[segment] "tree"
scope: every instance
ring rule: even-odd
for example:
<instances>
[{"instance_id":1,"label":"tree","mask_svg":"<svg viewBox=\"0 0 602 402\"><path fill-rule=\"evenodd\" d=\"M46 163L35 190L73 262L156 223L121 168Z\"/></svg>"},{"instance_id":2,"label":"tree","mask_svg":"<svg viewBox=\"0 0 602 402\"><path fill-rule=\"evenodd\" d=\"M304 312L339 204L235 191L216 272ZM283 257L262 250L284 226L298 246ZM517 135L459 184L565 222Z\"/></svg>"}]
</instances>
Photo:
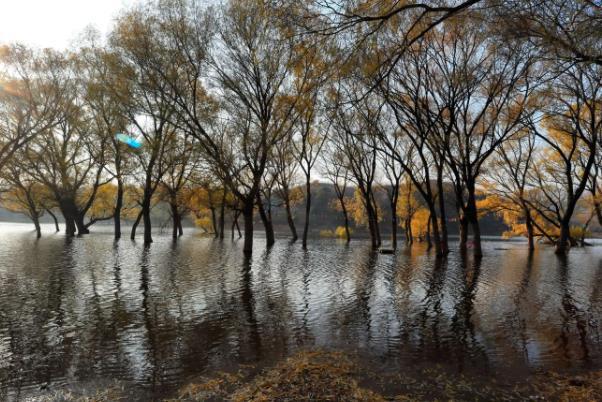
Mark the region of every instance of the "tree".
<instances>
[{"instance_id":1,"label":"tree","mask_svg":"<svg viewBox=\"0 0 602 402\"><path fill-rule=\"evenodd\" d=\"M333 114L331 126L333 131L332 140L337 152L344 156L344 160L347 164L346 168L350 173L349 177L355 183L360 194L368 225L372 247L376 250L381 244L380 233L378 219L378 207L374 193L378 171L378 153L377 142L380 120L382 105L374 105L372 97L367 97L362 102L349 105L340 103ZM352 86L344 89L347 97L351 93L357 93Z\"/></svg>"},{"instance_id":2,"label":"tree","mask_svg":"<svg viewBox=\"0 0 602 402\"><path fill-rule=\"evenodd\" d=\"M303 248L306 248L310 222L311 202L311 172L327 139L328 128L327 123L322 114L324 107L321 103L324 97L323 90L328 74L327 62L324 54L326 49L323 41L311 41L304 39L295 45L295 67L292 72L296 75L294 85L295 95L299 98L297 102L298 121L296 127L296 137L292 143L295 150L294 154L305 177L305 214L302 241Z\"/></svg>"},{"instance_id":3,"label":"tree","mask_svg":"<svg viewBox=\"0 0 602 402\"><path fill-rule=\"evenodd\" d=\"M7 190L0 193L0 205L4 208L12 212L22 214L28 217L34 224L37 238L41 237L40 219L48 207L49 199L49 195L47 189L28 174L26 169L16 160L12 159L4 165L1 179L6 182L9 186Z\"/></svg>"},{"instance_id":4,"label":"tree","mask_svg":"<svg viewBox=\"0 0 602 402\"><path fill-rule=\"evenodd\" d=\"M501 215L504 221L511 229L509 234L516 235L525 235L528 240L528 247L531 252L535 248L534 240L536 236L546 235L542 224L538 220L529 200L535 190L530 187L530 172L533 168L536 138L530 130L522 130L511 137L497 149L495 154L489 163L485 176L482 181L482 192L486 197L476 202L478 209L483 212L493 212Z\"/></svg>"},{"instance_id":5,"label":"tree","mask_svg":"<svg viewBox=\"0 0 602 402\"><path fill-rule=\"evenodd\" d=\"M414 234L412 230L412 222L417 211L422 208L421 204L417 198L413 183L411 179L405 179L403 183L400 184L396 213L400 220L400 225L403 224L405 235L406 243L412 245L414 238Z\"/></svg>"},{"instance_id":6,"label":"tree","mask_svg":"<svg viewBox=\"0 0 602 402\"><path fill-rule=\"evenodd\" d=\"M594 63L602 66L602 22L599 17L600 5L597 0L576 0L572 1L556 0L539 1L535 0L493 1L490 25L499 30L502 38L517 38L524 41L528 41L540 49L542 57L554 61L565 61L569 64L574 63Z\"/></svg>"},{"instance_id":7,"label":"tree","mask_svg":"<svg viewBox=\"0 0 602 402\"><path fill-rule=\"evenodd\" d=\"M559 229L559 234L556 244L556 253L565 255L570 245L570 223L580 198L586 190L598 151L602 127L601 99L602 95L602 74L601 65L581 63L561 70L557 78L550 82L548 87L540 93L543 113L540 123L531 118L529 127L546 146L540 153L540 158L534 166L532 177L533 183L540 188L542 195L540 200L531 202L531 206L547 221Z\"/></svg>"},{"instance_id":8,"label":"tree","mask_svg":"<svg viewBox=\"0 0 602 402\"><path fill-rule=\"evenodd\" d=\"M164 74L173 73L173 61L163 43L161 32L156 29L158 23L151 11L140 7L121 16L111 36L111 44L118 61L112 66L117 70L112 73L120 77L119 83L113 86L114 93L122 107L131 127L130 132L143 138L143 147L136 155L140 173L140 179L143 184L143 193L140 201L141 209L140 213L144 224L144 244L152 244L152 224L150 216L153 196L159 185L168 166L165 162L164 157L169 142L177 130L179 121L175 115L171 93L173 89L164 78ZM135 237L137 223L132 227L131 238Z\"/></svg>"},{"instance_id":9,"label":"tree","mask_svg":"<svg viewBox=\"0 0 602 402\"><path fill-rule=\"evenodd\" d=\"M338 203L334 208L342 212L344 221L344 228L346 241L349 243L351 238L351 232L349 226L349 214L346 200L346 196L350 174L347 167L348 165L345 159L345 155L337 149L334 145L330 144L330 146L327 145L326 151L323 156L324 162L323 173L333 185Z\"/></svg>"},{"instance_id":10,"label":"tree","mask_svg":"<svg viewBox=\"0 0 602 402\"><path fill-rule=\"evenodd\" d=\"M50 192L65 220L67 236L73 236L77 230L78 234L87 234L94 221L85 222L86 215L93 203L99 188L111 179L105 175L107 136L93 124L81 98L81 83L74 78L78 71L72 60L64 55L62 59L56 59L57 67L63 69L64 78L62 99L57 105L58 123L40 133L23 148L24 162L29 173Z\"/></svg>"},{"instance_id":11,"label":"tree","mask_svg":"<svg viewBox=\"0 0 602 402\"><path fill-rule=\"evenodd\" d=\"M0 62L4 68L0 75L0 171L15 154L42 132L52 129L60 120L60 108L67 93L67 72L63 55L51 50L35 51L20 45L0 47Z\"/></svg>"},{"instance_id":12,"label":"tree","mask_svg":"<svg viewBox=\"0 0 602 402\"><path fill-rule=\"evenodd\" d=\"M297 240L298 236L292 213L292 206L300 201L300 192L296 190L296 182L299 168L299 164L295 157L294 150L292 146L292 137L284 140L280 146L276 147L274 151L274 155L272 161L274 172L273 176L276 184L276 193L282 201L286 212L288 226L290 228L293 242Z\"/></svg>"},{"instance_id":13,"label":"tree","mask_svg":"<svg viewBox=\"0 0 602 402\"><path fill-rule=\"evenodd\" d=\"M182 217L186 212L188 203L185 201L189 196L190 188L200 166L201 160L191 136L181 135L174 131L169 134L167 139L162 163L165 165L165 171L161 178L161 183L159 187L159 194L160 198L167 202L170 208L170 213L172 220L172 237L176 239L183 234L182 221Z\"/></svg>"},{"instance_id":14,"label":"tree","mask_svg":"<svg viewBox=\"0 0 602 402\"><path fill-rule=\"evenodd\" d=\"M127 116L114 88L118 88L120 78L116 74L119 70L114 67L119 61L115 54L109 50L97 44L98 33L88 31L87 40L77 54L79 66L80 78L84 91L84 102L91 116L91 121L99 133L104 133L107 139L106 171L113 177L117 184L114 208L113 207L114 233L115 239L121 238L121 223L125 192L125 178L132 169L131 154L129 147L118 140L115 134L127 132L128 122Z\"/></svg>"}]
</instances>

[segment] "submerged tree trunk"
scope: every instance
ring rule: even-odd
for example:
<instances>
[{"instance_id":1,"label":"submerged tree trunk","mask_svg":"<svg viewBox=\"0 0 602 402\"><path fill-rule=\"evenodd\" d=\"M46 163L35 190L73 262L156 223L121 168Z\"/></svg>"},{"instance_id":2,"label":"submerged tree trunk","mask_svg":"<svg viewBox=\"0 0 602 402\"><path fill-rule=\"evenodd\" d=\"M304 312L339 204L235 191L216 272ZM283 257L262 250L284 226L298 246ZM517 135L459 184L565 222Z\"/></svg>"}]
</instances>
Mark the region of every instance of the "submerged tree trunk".
<instances>
[{"instance_id":1,"label":"submerged tree trunk","mask_svg":"<svg viewBox=\"0 0 602 402\"><path fill-rule=\"evenodd\" d=\"M293 217L292 218L292 213L290 205L290 201L287 196L287 199L285 199L285 208L287 216L287 219L288 225L291 231L292 239L293 242L297 240L298 239L298 235L296 229L296 228Z\"/></svg>"},{"instance_id":2,"label":"submerged tree trunk","mask_svg":"<svg viewBox=\"0 0 602 402\"><path fill-rule=\"evenodd\" d=\"M213 206L209 208L211 213L212 225L214 237L217 238L219 237L217 222L216 212L215 211L215 206L214 208Z\"/></svg>"},{"instance_id":3,"label":"submerged tree trunk","mask_svg":"<svg viewBox=\"0 0 602 402\"><path fill-rule=\"evenodd\" d=\"M123 207L123 200L124 192L122 180L118 180L117 185L117 193L113 219L114 219L114 239L121 239L121 211Z\"/></svg>"},{"instance_id":4,"label":"submerged tree trunk","mask_svg":"<svg viewBox=\"0 0 602 402\"><path fill-rule=\"evenodd\" d=\"M413 236L411 224L412 220L411 218L406 218L404 222L404 226L406 239L406 243L409 245L413 244Z\"/></svg>"},{"instance_id":5,"label":"submerged tree trunk","mask_svg":"<svg viewBox=\"0 0 602 402\"><path fill-rule=\"evenodd\" d=\"M52 218L54 222L55 226L55 231L58 232L60 231L60 229L57 217L56 216L50 209L46 209L46 211Z\"/></svg>"},{"instance_id":6,"label":"submerged tree trunk","mask_svg":"<svg viewBox=\"0 0 602 402\"><path fill-rule=\"evenodd\" d=\"M142 216L142 209L138 214L136 219L132 227L130 236L131 240L134 240L136 235L137 228L141 220Z\"/></svg>"},{"instance_id":7,"label":"submerged tree trunk","mask_svg":"<svg viewBox=\"0 0 602 402\"><path fill-rule=\"evenodd\" d=\"M240 210L236 210L235 209L234 214L232 221L231 234L232 241L234 238L235 229L236 229L238 233L238 237L241 238L242 236L238 222L239 217L241 213L241 211Z\"/></svg>"},{"instance_id":8,"label":"submerged tree trunk","mask_svg":"<svg viewBox=\"0 0 602 402\"><path fill-rule=\"evenodd\" d=\"M219 237L220 239L224 239L225 235L225 211L226 197L226 193L224 190L223 193L221 201L219 219Z\"/></svg>"},{"instance_id":9,"label":"submerged tree trunk","mask_svg":"<svg viewBox=\"0 0 602 402\"><path fill-rule=\"evenodd\" d=\"M311 187L310 176L309 173L306 177L306 197L305 218L303 236L302 242L302 246L305 250L307 247L307 242L309 227L309 223L311 207Z\"/></svg>"},{"instance_id":10,"label":"submerged tree trunk","mask_svg":"<svg viewBox=\"0 0 602 402\"><path fill-rule=\"evenodd\" d=\"M444 256L449 253L448 233L447 222L447 217L446 213L444 193L443 182L443 167L438 165L437 172L437 179L438 197L439 211L441 222L441 251Z\"/></svg>"},{"instance_id":11,"label":"submerged tree trunk","mask_svg":"<svg viewBox=\"0 0 602 402\"><path fill-rule=\"evenodd\" d=\"M247 200L246 204L243 208L242 212L244 220L244 242L243 251L245 255L251 255L253 247L253 210L254 204L252 200Z\"/></svg>"},{"instance_id":12,"label":"submerged tree trunk","mask_svg":"<svg viewBox=\"0 0 602 402\"><path fill-rule=\"evenodd\" d=\"M459 231L460 241L459 245L461 253L462 252L466 252L467 248L468 232L468 221L466 217L463 212L459 212Z\"/></svg>"},{"instance_id":13,"label":"submerged tree trunk","mask_svg":"<svg viewBox=\"0 0 602 402\"><path fill-rule=\"evenodd\" d=\"M398 221L396 211L396 201L393 201L391 204L391 245L394 250L398 249L397 248L397 233Z\"/></svg>"},{"instance_id":14,"label":"submerged tree trunk","mask_svg":"<svg viewBox=\"0 0 602 402\"><path fill-rule=\"evenodd\" d=\"M560 234L557 240L556 245L555 253L559 255L563 255L567 253L570 245L570 228L568 220L566 219L560 222Z\"/></svg>"},{"instance_id":15,"label":"submerged tree trunk","mask_svg":"<svg viewBox=\"0 0 602 402\"><path fill-rule=\"evenodd\" d=\"M78 232L79 235L89 234L89 230L85 223L85 215L82 213L78 211L75 216L75 222Z\"/></svg>"},{"instance_id":16,"label":"submerged tree trunk","mask_svg":"<svg viewBox=\"0 0 602 402\"><path fill-rule=\"evenodd\" d=\"M435 249L436 256L440 257L443 255L441 245L441 240L439 228L439 224L436 209L433 201L429 207L430 211L430 221L432 229L433 241Z\"/></svg>"},{"instance_id":17,"label":"submerged tree trunk","mask_svg":"<svg viewBox=\"0 0 602 402\"><path fill-rule=\"evenodd\" d=\"M534 243L534 229L532 219L530 214L527 210L525 213L526 219L526 224L528 243L528 249L530 252L534 250L535 246Z\"/></svg>"},{"instance_id":18,"label":"submerged tree trunk","mask_svg":"<svg viewBox=\"0 0 602 402\"><path fill-rule=\"evenodd\" d=\"M34 212L34 213L31 214L31 218L34 224L36 233L36 238L38 238L38 239L42 237L40 223L38 214Z\"/></svg>"},{"instance_id":19,"label":"submerged tree trunk","mask_svg":"<svg viewBox=\"0 0 602 402\"><path fill-rule=\"evenodd\" d=\"M71 237L75 236L77 228L76 226L75 219L76 210L73 204L70 200L66 199L59 200L59 208L64 218L65 222L65 232L66 236Z\"/></svg>"},{"instance_id":20,"label":"submerged tree trunk","mask_svg":"<svg viewBox=\"0 0 602 402\"><path fill-rule=\"evenodd\" d=\"M478 214L477 210L474 183L470 184L470 182L467 186L468 193L467 212L469 222L473 231L473 238L474 256L479 257L483 255L482 251L481 240L480 227L478 219Z\"/></svg>"},{"instance_id":21,"label":"submerged tree trunk","mask_svg":"<svg viewBox=\"0 0 602 402\"><path fill-rule=\"evenodd\" d=\"M172 233L172 238L176 240L179 236L179 233L181 229L181 220L175 195L170 196L170 206L172 218L172 226L173 224Z\"/></svg>"},{"instance_id":22,"label":"submerged tree trunk","mask_svg":"<svg viewBox=\"0 0 602 402\"><path fill-rule=\"evenodd\" d=\"M367 214L368 224L371 240L371 245L373 249L377 249L379 246L378 236L377 231L378 229L375 223L376 220L374 216L375 214L370 200L367 200L366 205L366 210Z\"/></svg>"},{"instance_id":23,"label":"submerged tree trunk","mask_svg":"<svg viewBox=\"0 0 602 402\"><path fill-rule=\"evenodd\" d=\"M272 222L268 215L267 215L263 205L263 202L259 193L256 198L257 200L257 205L260 216L264 226L266 238L266 244L269 248L271 246L275 243L275 239L274 232Z\"/></svg>"},{"instance_id":24,"label":"submerged tree trunk","mask_svg":"<svg viewBox=\"0 0 602 402\"><path fill-rule=\"evenodd\" d=\"M143 201L142 211L142 215L144 227L144 244L147 245L151 244L153 242L152 235L152 226L150 212L150 199Z\"/></svg>"},{"instance_id":25,"label":"submerged tree trunk","mask_svg":"<svg viewBox=\"0 0 602 402\"><path fill-rule=\"evenodd\" d=\"M431 231L432 223L432 215L429 215L428 222L427 220L427 225L426 236L425 234L427 244L427 248L429 251L432 247Z\"/></svg>"}]
</instances>

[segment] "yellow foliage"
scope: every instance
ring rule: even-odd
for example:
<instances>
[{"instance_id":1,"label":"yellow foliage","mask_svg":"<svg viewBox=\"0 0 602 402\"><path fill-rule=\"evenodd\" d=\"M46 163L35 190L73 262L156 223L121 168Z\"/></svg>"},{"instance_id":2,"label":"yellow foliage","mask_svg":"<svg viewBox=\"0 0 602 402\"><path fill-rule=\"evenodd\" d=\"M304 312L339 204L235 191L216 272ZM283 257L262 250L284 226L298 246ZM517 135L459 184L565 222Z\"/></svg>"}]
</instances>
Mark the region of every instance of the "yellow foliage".
<instances>
[{"instance_id":1,"label":"yellow foliage","mask_svg":"<svg viewBox=\"0 0 602 402\"><path fill-rule=\"evenodd\" d=\"M320 230L319 235L321 237L328 237L326 238L334 237L336 236L334 231L327 229L323 229L325 230Z\"/></svg>"},{"instance_id":2,"label":"yellow foliage","mask_svg":"<svg viewBox=\"0 0 602 402\"><path fill-rule=\"evenodd\" d=\"M425 237L428 231L429 226L428 224L430 216L429 210L425 208L419 208L414 215L412 221L411 219L411 224L412 234L417 237Z\"/></svg>"},{"instance_id":3,"label":"yellow foliage","mask_svg":"<svg viewBox=\"0 0 602 402\"><path fill-rule=\"evenodd\" d=\"M347 234L344 226L338 226L335 231L334 235L339 238L346 238ZM351 227L349 230L350 234L352 233Z\"/></svg>"},{"instance_id":4,"label":"yellow foliage","mask_svg":"<svg viewBox=\"0 0 602 402\"><path fill-rule=\"evenodd\" d=\"M365 207L363 197L361 194L360 190L356 188L355 192L353 197L345 197L345 202L350 216L353 220L357 226L364 226L368 225L368 218ZM379 223L382 219L382 214L379 213L377 217Z\"/></svg>"},{"instance_id":5,"label":"yellow foliage","mask_svg":"<svg viewBox=\"0 0 602 402\"><path fill-rule=\"evenodd\" d=\"M107 217L113 215L116 201L117 191L117 186L113 184L109 183L99 187L91 207L88 211L89 219L97 219ZM85 196L89 196L90 189L85 190Z\"/></svg>"}]
</instances>

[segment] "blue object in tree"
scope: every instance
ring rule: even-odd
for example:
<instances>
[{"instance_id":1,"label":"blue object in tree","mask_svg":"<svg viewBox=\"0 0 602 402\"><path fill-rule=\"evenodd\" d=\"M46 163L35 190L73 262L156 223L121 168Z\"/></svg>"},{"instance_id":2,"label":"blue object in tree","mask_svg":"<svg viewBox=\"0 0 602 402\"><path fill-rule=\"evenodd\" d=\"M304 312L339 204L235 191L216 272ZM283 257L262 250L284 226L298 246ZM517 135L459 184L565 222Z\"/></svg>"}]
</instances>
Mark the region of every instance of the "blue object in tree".
<instances>
[{"instance_id":1,"label":"blue object in tree","mask_svg":"<svg viewBox=\"0 0 602 402\"><path fill-rule=\"evenodd\" d=\"M115 136L118 141L119 141L133 148L137 149L142 147L142 143L134 138L128 135L120 133L119 133Z\"/></svg>"}]
</instances>

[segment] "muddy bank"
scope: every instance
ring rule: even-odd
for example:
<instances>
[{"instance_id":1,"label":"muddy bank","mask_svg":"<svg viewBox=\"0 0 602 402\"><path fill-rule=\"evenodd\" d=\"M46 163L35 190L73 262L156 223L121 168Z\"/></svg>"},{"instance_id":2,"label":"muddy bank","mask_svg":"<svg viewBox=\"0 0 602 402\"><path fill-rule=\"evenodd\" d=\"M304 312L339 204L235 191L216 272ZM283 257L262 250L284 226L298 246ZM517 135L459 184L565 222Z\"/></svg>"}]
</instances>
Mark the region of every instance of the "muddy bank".
<instances>
[{"instance_id":1,"label":"muddy bank","mask_svg":"<svg viewBox=\"0 0 602 402\"><path fill-rule=\"evenodd\" d=\"M596 370L573 373L544 372L531 374L518 380L513 380L491 376L466 375L454 374L439 365L426 368L412 368L396 373L381 373L365 364L355 356L340 352L313 350L301 352L268 367L244 365L230 372L218 372L194 379L185 385L175 394L163 399L175 402L212 401L393 401L451 400L498 401L549 400L554 401L591 401L602 400L602 370ZM92 384L52 392L29 400L49 402L68 401L114 401L147 400L148 396L131 393L127 386L116 382L104 384L96 389Z\"/></svg>"}]
</instances>

